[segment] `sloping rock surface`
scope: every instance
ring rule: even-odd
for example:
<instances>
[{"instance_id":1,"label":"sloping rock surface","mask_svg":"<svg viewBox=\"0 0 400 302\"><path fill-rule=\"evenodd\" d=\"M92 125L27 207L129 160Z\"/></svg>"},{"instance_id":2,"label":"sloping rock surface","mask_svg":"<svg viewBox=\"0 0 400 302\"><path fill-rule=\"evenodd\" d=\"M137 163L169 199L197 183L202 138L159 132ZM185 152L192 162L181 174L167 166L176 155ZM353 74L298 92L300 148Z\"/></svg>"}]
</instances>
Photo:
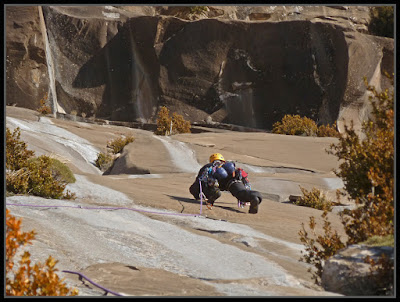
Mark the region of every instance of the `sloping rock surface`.
<instances>
[{"instance_id":1,"label":"sloping rock surface","mask_svg":"<svg viewBox=\"0 0 400 302\"><path fill-rule=\"evenodd\" d=\"M230 131L175 135L163 140L149 131L105 124L101 125L63 120L40 116L35 111L16 107L6 107L6 125L12 130L20 126L22 139L37 155L46 154L55 157L68 164L78 181L66 187L77 195L76 200L54 200L31 196L6 196L6 206L13 215L23 219L23 231L35 230L38 234L32 245L25 247L30 251L33 262L44 262L50 254L58 260L59 273L69 286L78 288L81 296L101 296L105 292L85 281L80 281L77 275L67 273L63 270L82 273L93 281L115 292L130 296L339 296L314 285L308 272L309 265L299 261L302 246L298 234L302 223L315 215L318 232L322 232L322 221L319 210L296 206L288 202L288 195L300 193L299 185L308 189L315 186L326 192L333 192L342 185L338 183L331 169L337 166L337 160L324 151L336 138L295 137L262 133L239 133ZM236 199L225 191L211 211L193 199L188 189L195 178L199 166L207 162L209 154L220 151L227 158L234 160L248 172L253 187L264 195L258 215L247 214L248 208L238 208ZM111 174L103 176L93 163L99 151L104 151L107 141L121 135L132 135L137 139L122 152ZM344 237L339 216L335 213L328 213L333 227ZM133 166L149 171L132 171Z\"/></svg>"}]
</instances>

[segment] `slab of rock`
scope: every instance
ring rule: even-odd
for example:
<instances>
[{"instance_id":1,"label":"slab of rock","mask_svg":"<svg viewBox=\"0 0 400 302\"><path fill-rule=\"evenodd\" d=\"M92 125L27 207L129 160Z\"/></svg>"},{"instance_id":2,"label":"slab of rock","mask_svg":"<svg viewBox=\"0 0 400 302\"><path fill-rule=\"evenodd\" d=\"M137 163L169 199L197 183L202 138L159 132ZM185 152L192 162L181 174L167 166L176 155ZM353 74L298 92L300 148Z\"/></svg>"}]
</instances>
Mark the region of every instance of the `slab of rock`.
<instances>
[{"instance_id":1,"label":"slab of rock","mask_svg":"<svg viewBox=\"0 0 400 302\"><path fill-rule=\"evenodd\" d=\"M362 245L352 245L340 251L335 255L327 260L324 265L321 280L322 285L325 290L334 292L349 296L375 296L377 291L376 283L370 277L370 265L365 263L363 259L367 256L369 256L376 261L380 257L382 253L393 259L394 253L394 249L391 247L374 247Z\"/></svg>"}]
</instances>

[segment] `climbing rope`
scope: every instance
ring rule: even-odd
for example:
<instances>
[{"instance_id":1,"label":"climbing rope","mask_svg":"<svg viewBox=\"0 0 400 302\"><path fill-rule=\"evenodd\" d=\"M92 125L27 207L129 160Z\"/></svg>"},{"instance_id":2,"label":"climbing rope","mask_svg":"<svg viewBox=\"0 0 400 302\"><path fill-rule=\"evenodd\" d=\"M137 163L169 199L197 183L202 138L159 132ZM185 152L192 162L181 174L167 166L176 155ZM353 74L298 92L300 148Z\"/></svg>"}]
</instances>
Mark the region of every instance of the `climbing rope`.
<instances>
[{"instance_id":1,"label":"climbing rope","mask_svg":"<svg viewBox=\"0 0 400 302\"><path fill-rule=\"evenodd\" d=\"M200 209L200 214L196 214L176 213L160 212L150 211L132 208L122 207L86 207L78 205L78 206L56 205L41 205L23 204L19 204L7 203L6 205L16 206L31 207L35 207L56 208L73 208L88 209L93 210L97 209L104 210L128 210L147 213L151 214L166 215L188 216L199 216L201 215L201 211Z\"/></svg>"},{"instance_id":2,"label":"climbing rope","mask_svg":"<svg viewBox=\"0 0 400 302\"><path fill-rule=\"evenodd\" d=\"M85 279L95 286L105 291L105 295L107 295L107 293L110 293L116 296L123 296L123 295L116 292L110 290L96 283L81 273L67 270L63 270L62 272L66 273L75 274L79 275L79 279L81 282L83 278Z\"/></svg>"}]
</instances>

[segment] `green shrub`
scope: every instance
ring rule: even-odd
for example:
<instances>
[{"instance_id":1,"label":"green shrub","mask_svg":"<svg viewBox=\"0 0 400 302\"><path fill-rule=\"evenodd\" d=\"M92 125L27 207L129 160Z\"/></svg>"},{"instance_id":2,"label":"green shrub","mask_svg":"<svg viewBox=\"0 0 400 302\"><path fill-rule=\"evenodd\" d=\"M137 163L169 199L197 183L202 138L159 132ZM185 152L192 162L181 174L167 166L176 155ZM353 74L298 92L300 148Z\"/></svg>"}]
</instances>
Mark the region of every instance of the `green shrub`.
<instances>
[{"instance_id":1,"label":"green shrub","mask_svg":"<svg viewBox=\"0 0 400 302\"><path fill-rule=\"evenodd\" d=\"M170 135L174 133L190 133L191 125L189 121L184 120L183 116L178 114L174 112L172 118L170 117L170 113L167 107L163 106L160 110L158 114L157 123L157 128L154 134L161 135Z\"/></svg>"},{"instance_id":2,"label":"green shrub","mask_svg":"<svg viewBox=\"0 0 400 302\"><path fill-rule=\"evenodd\" d=\"M359 243L362 244L363 244L371 246L389 246L394 247L394 235L392 234L384 236L375 236L369 237L366 241Z\"/></svg>"},{"instance_id":3,"label":"green shrub","mask_svg":"<svg viewBox=\"0 0 400 302\"><path fill-rule=\"evenodd\" d=\"M67 191L64 195L64 190L68 181L73 181L74 177L67 167L45 155L35 158L33 157L34 152L27 149L26 143L20 140L20 129L16 128L12 134L8 127L6 129L6 191L16 194L30 194L43 197L59 199L60 198L70 199L75 198L74 194Z\"/></svg>"},{"instance_id":4,"label":"green shrub","mask_svg":"<svg viewBox=\"0 0 400 302\"><path fill-rule=\"evenodd\" d=\"M107 144L107 148L112 151L111 152L111 153L116 154L120 153L126 145L134 141L134 137L132 136L122 137L122 136L108 142Z\"/></svg>"},{"instance_id":5,"label":"green shrub","mask_svg":"<svg viewBox=\"0 0 400 302\"><path fill-rule=\"evenodd\" d=\"M102 171L104 171L111 167L115 158L113 154L100 152L95 162L96 166Z\"/></svg>"},{"instance_id":6,"label":"green shrub","mask_svg":"<svg viewBox=\"0 0 400 302\"><path fill-rule=\"evenodd\" d=\"M370 22L368 26L368 29L371 34L385 37L394 38L394 6L381 6L375 7L370 8Z\"/></svg>"},{"instance_id":7,"label":"green shrub","mask_svg":"<svg viewBox=\"0 0 400 302\"><path fill-rule=\"evenodd\" d=\"M321 210L325 210L330 211L332 210L332 204L320 190L316 188L312 188L312 190L308 192L305 188L301 187L300 188L303 194L303 196L298 199L295 204L301 206L305 206Z\"/></svg>"},{"instance_id":8,"label":"green shrub","mask_svg":"<svg viewBox=\"0 0 400 302\"><path fill-rule=\"evenodd\" d=\"M303 117L303 118L298 115L285 115L280 123L279 121L273 124L273 128L272 132L278 134L295 135L316 136L317 134L318 128L315 122L307 117Z\"/></svg>"},{"instance_id":9,"label":"green shrub","mask_svg":"<svg viewBox=\"0 0 400 302\"><path fill-rule=\"evenodd\" d=\"M72 199L76 196L68 191L64 195L64 190L66 186L66 182L57 180L53 175L52 164L52 160L47 156L43 155L33 160L29 160L26 166L18 170L11 171L6 174L6 190L18 194L29 194L46 198L61 199Z\"/></svg>"},{"instance_id":10,"label":"green shrub","mask_svg":"<svg viewBox=\"0 0 400 302\"><path fill-rule=\"evenodd\" d=\"M59 182L69 183L73 183L77 180L76 179L73 173L69 168L69 167L56 158L49 157L50 164L49 167L52 173L52 177ZM36 158L31 158L30 157L29 162L34 161L39 161L39 158L35 157Z\"/></svg>"}]
</instances>

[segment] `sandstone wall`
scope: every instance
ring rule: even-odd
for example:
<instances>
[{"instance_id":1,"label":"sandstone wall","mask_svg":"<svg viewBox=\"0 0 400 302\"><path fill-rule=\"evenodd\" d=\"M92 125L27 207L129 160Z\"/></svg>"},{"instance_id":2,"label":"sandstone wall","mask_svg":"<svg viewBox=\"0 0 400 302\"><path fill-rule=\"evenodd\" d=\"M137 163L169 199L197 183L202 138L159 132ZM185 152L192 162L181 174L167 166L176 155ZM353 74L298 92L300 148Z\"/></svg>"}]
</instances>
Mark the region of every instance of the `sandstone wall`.
<instances>
[{"instance_id":1,"label":"sandstone wall","mask_svg":"<svg viewBox=\"0 0 400 302\"><path fill-rule=\"evenodd\" d=\"M388 83L381 78L383 69L393 73L393 40L364 34L368 18L368 7L271 7L212 7L195 18L182 7L73 7L45 6L42 11L45 22L41 26L38 7L7 7L7 103L34 109L38 107L40 98L47 90L58 111L69 113L74 110L80 114L121 121L154 121L158 106L165 105L193 122L214 121L264 129L268 129L285 114L306 115L321 123L332 123L337 120L342 128L344 120L355 119L356 126L368 113L363 76L378 86L386 87ZM44 35L46 30L49 50L46 62ZM53 82L46 74L46 67L52 65ZM32 70L40 75L40 81L35 82ZM33 55L32 48L42 55ZM17 14L21 24L15 23Z\"/></svg>"}]
</instances>

